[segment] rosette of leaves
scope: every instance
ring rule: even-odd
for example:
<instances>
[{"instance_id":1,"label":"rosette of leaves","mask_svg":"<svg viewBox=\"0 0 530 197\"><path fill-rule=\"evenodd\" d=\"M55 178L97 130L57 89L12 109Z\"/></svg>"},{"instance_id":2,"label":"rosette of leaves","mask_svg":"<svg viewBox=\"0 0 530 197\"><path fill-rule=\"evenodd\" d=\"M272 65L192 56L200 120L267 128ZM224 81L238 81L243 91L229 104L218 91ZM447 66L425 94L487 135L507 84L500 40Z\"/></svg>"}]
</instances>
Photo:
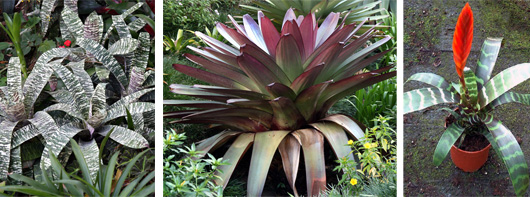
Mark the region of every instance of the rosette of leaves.
<instances>
[{"instance_id":1,"label":"rosette of leaves","mask_svg":"<svg viewBox=\"0 0 530 197\"><path fill-rule=\"evenodd\" d=\"M404 96L404 113L414 112L435 105L445 103L457 103L460 110L455 111L448 109L457 120L449 125L441 137L435 150L433 158L435 165L440 165L448 153L452 145L463 135L464 131L475 128L488 139L494 149L504 162L517 195L521 196L526 193L529 183L528 167L521 148L513 134L493 115L492 110L503 104L515 102L530 105L530 95L510 92L510 89L530 78L530 63L525 63L516 65L500 72L495 77L490 77L494 67L501 46L502 38L487 38L482 45L481 54L475 72L465 66L471 47L473 35L473 18L471 9L467 3L459 17L455 30L453 42L453 53L460 84L450 83L440 76L432 73L418 73L411 76L407 81L419 81L435 87L423 88L406 92Z\"/></svg>"},{"instance_id":2,"label":"rosette of leaves","mask_svg":"<svg viewBox=\"0 0 530 197\"><path fill-rule=\"evenodd\" d=\"M47 146L55 148L58 151L62 150L69 140L76 135L80 136L83 146L91 146L95 149L84 153L91 172L95 178L97 170L97 162L89 158L96 158L98 152L96 144L94 140L97 136L104 136L111 130L115 130L109 138L127 147L136 149L148 147L149 143L142 135L147 121L152 121L155 119L144 119L142 114L154 111L155 107L154 103L150 102L142 102L137 100L143 95L154 90L153 88L141 90L124 97L108 106L106 93L107 87L107 83L99 83L94 87L87 72L83 69L84 61L78 62L70 62L67 66L59 65L52 66L56 75L64 84L65 87L49 93L55 98L57 102L43 110L48 112L59 111L67 115L54 115L55 121L61 125L70 125L71 131L58 133L61 137L46 142ZM121 118L126 118L126 124L119 120Z\"/></svg>"},{"instance_id":3,"label":"rosette of leaves","mask_svg":"<svg viewBox=\"0 0 530 197\"><path fill-rule=\"evenodd\" d=\"M207 100L167 100L163 104L188 107L193 109L164 113L165 118L178 118L177 123L199 123L218 124L229 129L205 140L198 146L196 150L207 152L215 150L232 138L236 138L224 156L231 165L219 167L223 173L219 173L221 180L216 183L225 187L238 162L248 149L253 146L247 189L249 195L256 196L262 193L268 170L276 150L281 153L284 169L290 185L296 195L298 195L295 185L302 148L306 165L307 195L315 195L326 188L326 181L324 151L324 138L328 141L338 158L347 157L353 159L350 148L345 146L349 136L359 140L364 135L362 126L350 117L343 115L326 115L329 108L340 99L370 85L395 76L395 72L388 72L391 66L372 71L362 70L387 52L373 54L374 50L389 40L390 36L382 36L372 45L364 47L368 40L374 39L374 28L359 36L353 36L364 23L347 25L339 22L339 13L331 13L319 27L314 14L296 17L292 9L285 14L285 21L281 32L277 31L272 23L262 12L258 12L259 25L248 14L243 17L243 26L233 22L236 29L232 29L221 23L217 23L218 32L236 48L230 46L196 31L196 34L209 45L201 49L188 46L203 58L190 54L184 54L189 60L207 69L203 70L184 65L176 64L172 65L178 71L214 85L187 85L173 84L169 86L174 93L201 98Z\"/></svg>"},{"instance_id":4,"label":"rosette of leaves","mask_svg":"<svg viewBox=\"0 0 530 197\"><path fill-rule=\"evenodd\" d=\"M48 132L47 127L48 124L54 124L48 114L42 111L34 112L34 107L41 92L46 85L48 80L53 72L51 66L58 64L64 58L71 55L69 51L64 49L57 48L48 51L41 55L35 64L33 70L25 81L22 81L21 66L19 58L11 58L8 65L7 80L7 86L0 88L0 161L0 180L4 180L7 176L9 170L12 172L21 173L22 167L20 155L20 145L30 139L39 135L43 136L45 140L49 140L55 137ZM50 61L55 58L59 58L58 60Z\"/></svg>"},{"instance_id":5,"label":"rosette of leaves","mask_svg":"<svg viewBox=\"0 0 530 197\"><path fill-rule=\"evenodd\" d=\"M91 177L89 172L90 164L85 161L86 156L83 152L86 147L77 144L76 140L71 140L72 150L75 156L81 175L75 172L67 172L58 159L54 154L49 154L49 158L54 171L41 170L43 181L39 182L19 174L12 174L10 177L28 185L16 185L0 186L0 190L20 193L35 196L147 196L152 195L155 191L155 185L153 181L156 172L143 172L129 180L127 180L134 166L149 150L145 150L129 160L123 171L117 168L118 164L117 162L120 152L115 152L106 165L103 164L102 152L97 152L96 158L91 158L91 160L96 160L99 166L97 173L97 177ZM102 143L101 150L102 150L105 143ZM127 185L125 181L130 181Z\"/></svg>"},{"instance_id":6,"label":"rosette of leaves","mask_svg":"<svg viewBox=\"0 0 530 197\"><path fill-rule=\"evenodd\" d=\"M291 9L298 15L306 15L313 13L317 19L323 18L333 13L339 13L345 17L345 24L358 23L367 20L374 21L388 17L388 15L382 14L382 11L387 9L381 7L381 1L371 0L366 1L360 0L295 0L288 1L282 0L271 0L269 1L252 1L256 6L248 5L240 5L241 9L252 12L262 11L267 16L271 18L273 23L280 25L285 20L284 16L287 11ZM302 21L296 21L299 23Z\"/></svg>"}]
</instances>

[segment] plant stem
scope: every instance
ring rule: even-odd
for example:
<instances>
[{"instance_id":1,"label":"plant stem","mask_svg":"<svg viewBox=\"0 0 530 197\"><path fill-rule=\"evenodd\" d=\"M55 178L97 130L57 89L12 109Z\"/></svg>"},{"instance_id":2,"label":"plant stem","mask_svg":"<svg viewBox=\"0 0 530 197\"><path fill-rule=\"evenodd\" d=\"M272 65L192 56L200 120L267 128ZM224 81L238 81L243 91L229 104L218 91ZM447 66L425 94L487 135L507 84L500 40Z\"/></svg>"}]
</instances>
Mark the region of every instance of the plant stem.
<instances>
[{"instance_id":1,"label":"plant stem","mask_svg":"<svg viewBox=\"0 0 530 197\"><path fill-rule=\"evenodd\" d=\"M23 81L25 81L28 76L26 68L26 63L23 52L22 50L19 42L15 42L14 40L13 44L15 47L17 54L18 58L19 57L21 65L21 69L23 76Z\"/></svg>"}]
</instances>

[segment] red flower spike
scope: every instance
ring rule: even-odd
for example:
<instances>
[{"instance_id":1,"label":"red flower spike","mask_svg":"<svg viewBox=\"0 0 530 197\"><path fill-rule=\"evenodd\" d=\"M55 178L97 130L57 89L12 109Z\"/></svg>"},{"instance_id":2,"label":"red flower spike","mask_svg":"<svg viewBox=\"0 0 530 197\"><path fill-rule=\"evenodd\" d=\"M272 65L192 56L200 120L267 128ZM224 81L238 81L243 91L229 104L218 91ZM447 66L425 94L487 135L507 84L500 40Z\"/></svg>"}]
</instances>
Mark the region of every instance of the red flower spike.
<instances>
[{"instance_id":1,"label":"red flower spike","mask_svg":"<svg viewBox=\"0 0 530 197\"><path fill-rule=\"evenodd\" d=\"M71 41L70 40L66 40L64 43L64 46L69 47L70 47L71 43Z\"/></svg>"},{"instance_id":2,"label":"red flower spike","mask_svg":"<svg viewBox=\"0 0 530 197\"><path fill-rule=\"evenodd\" d=\"M455 29L452 46L453 50L453 56L455 63L457 72L460 78L461 83L465 86L464 78L463 73L464 68L471 49L473 36L473 14L468 2L462 10L457 22Z\"/></svg>"}]
</instances>

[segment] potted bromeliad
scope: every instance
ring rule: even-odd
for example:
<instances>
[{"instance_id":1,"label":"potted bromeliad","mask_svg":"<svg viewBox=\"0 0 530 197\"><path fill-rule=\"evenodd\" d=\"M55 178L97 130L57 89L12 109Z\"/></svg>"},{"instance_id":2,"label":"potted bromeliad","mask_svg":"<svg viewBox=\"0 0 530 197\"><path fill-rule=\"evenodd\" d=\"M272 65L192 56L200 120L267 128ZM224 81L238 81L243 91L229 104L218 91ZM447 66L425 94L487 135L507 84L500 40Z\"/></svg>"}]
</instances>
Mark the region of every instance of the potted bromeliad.
<instances>
[{"instance_id":1,"label":"potted bromeliad","mask_svg":"<svg viewBox=\"0 0 530 197\"><path fill-rule=\"evenodd\" d=\"M302 150L304 155L308 196L316 195L326 189L326 170L324 154L324 140L327 140L338 158L354 158L348 143L348 136L357 140L364 136L363 127L350 117L338 114L332 115L326 114L332 105L342 98L368 86L395 76L395 71L389 71L394 66L387 66L377 70L368 71L364 68L379 58L388 51L369 56L380 46L390 40L390 36L378 36L373 28L358 36L354 36L364 23L347 25L343 23L339 24L339 13L330 13L319 26L314 14L297 17L291 8L285 15L281 31L277 31L272 22L262 12L258 12L258 23L249 15L243 16L243 26L233 20L235 30L221 23L217 23L218 32L236 48L230 46L199 32L195 33L209 46L201 49L188 47L203 57L185 54L186 58L206 69L207 71L189 66L177 64L172 65L176 70L214 85L186 85L174 84L170 86L172 92L183 95L187 95L208 100L167 100L163 104L193 108L186 110L165 113L164 118L177 118L177 123L206 123L220 125L226 129L199 144L197 150L209 152L231 142L230 146L223 158L231 164L219 167L222 172L218 174L222 179L216 181L218 185L226 186L239 161L252 146L252 154L248 178L247 191L249 196L261 196L274 153L279 150L287 179L296 196L299 195L295 186ZM366 47L366 41L375 39L377 41Z\"/></svg>"},{"instance_id":2,"label":"potted bromeliad","mask_svg":"<svg viewBox=\"0 0 530 197\"><path fill-rule=\"evenodd\" d=\"M529 183L529 176L528 167L521 148L513 134L493 115L492 110L503 104L514 102L530 104L530 95L512 92L508 91L517 85L530 78L530 63L525 63L516 65L500 72L495 77L490 77L501 46L502 38L487 38L482 45L480 58L474 72L466 65L467 58L470 52L473 35L473 18L470 6L466 4L459 17L456 25L453 42L453 55L456 66L456 70L459 77L459 83L450 83L440 76L432 73L418 73L411 76L407 81L419 81L435 87L423 88L409 91L404 94L404 114L414 112L435 105L445 103L458 103L457 110L445 109L452 113L446 120L447 128L441 137L435 150L433 158L435 165L440 165L451 149L451 157L454 163L464 171L471 172L478 170L486 161L490 147L494 149L504 162L517 195L520 196L526 193ZM467 151L461 150L462 146L475 146L482 141L486 143L476 151Z\"/></svg>"}]
</instances>

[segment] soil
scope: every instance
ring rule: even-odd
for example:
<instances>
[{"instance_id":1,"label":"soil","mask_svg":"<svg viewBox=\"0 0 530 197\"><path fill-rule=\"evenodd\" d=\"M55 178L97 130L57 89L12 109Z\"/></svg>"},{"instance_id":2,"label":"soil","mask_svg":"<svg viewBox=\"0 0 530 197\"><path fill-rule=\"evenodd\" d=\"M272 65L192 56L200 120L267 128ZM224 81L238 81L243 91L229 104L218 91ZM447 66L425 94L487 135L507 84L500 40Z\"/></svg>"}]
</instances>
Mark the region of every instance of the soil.
<instances>
[{"instance_id":1,"label":"soil","mask_svg":"<svg viewBox=\"0 0 530 197\"><path fill-rule=\"evenodd\" d=\"M490 144L488 140L482 135L476 135L470 134L472 135L466 135L461 145L460 142L463 139L461 138L454 143L455 147L456 146L460 149L467 151L479 151L483 149L489 145ZM460 145L460 147L457 146L459 146Z\"/></svg>"},{"instance_id":2,"label":"soil","mask_svg":"<svg viewBox=\"0 0 530 197\"><path fill-rule=\"evenodd\" d=\"M489 196L493 195L510 196L516 196L507 171L502 160L496 155L495 151L491 151L486 164L475 173L467 173L460 170L451 162L449 156L439 166L435 166L432 161L434 150L440 137L445 130L444 125L448 112L436 110L444 107L453 108L457 106L445 104L432 107L413 113L405 114L403 118L404 143L404 196ZM437 74L452 82L459 82L455 71L452 53L452 38L459 13L467 1L457 0L440 1L436 0L406 0L403 5L404 49L404 81L417 72L428 72ZM530 1L504 0L491 0L487 1L469 1L474 15L474 35L472 49L467 62L467 66L474 70L480 54L480 49L483 42L487 37L504 37L503 46L500 51L492 76L497 75L500 71L521 63L530 62L528 54L530 50ZM524 124L530 121L530 106L514 103L501 106L495 109L493 115L500 120L514 135L521 142L530 141L530 124ZM530 82L526 81L511 90L520 93L530 93ZM406 82L403 88L404 92L428 86L417 82ZM520 144L526 160L530 164L530 146L524 143Z\"/></svg>"}]
</instances>

